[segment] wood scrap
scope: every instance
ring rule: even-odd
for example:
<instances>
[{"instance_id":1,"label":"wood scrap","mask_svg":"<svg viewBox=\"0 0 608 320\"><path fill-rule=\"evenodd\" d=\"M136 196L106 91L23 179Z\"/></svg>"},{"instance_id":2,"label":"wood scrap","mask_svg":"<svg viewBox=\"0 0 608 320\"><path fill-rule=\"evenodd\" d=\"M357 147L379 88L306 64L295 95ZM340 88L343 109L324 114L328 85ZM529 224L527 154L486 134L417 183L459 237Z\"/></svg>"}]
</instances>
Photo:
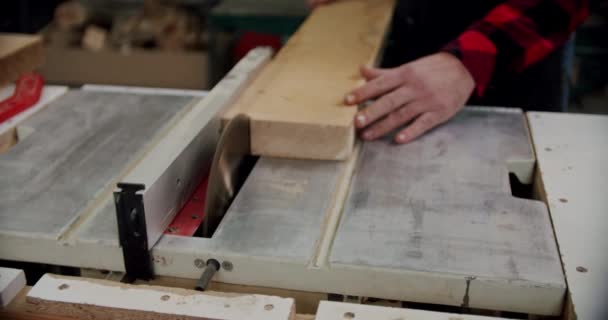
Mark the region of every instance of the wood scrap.
<instances>
[{"instance_id":1,"label":"wood scrap","mask_svg":"<svg viewBox=\"0 0 608 320\"><path fill-rule=\"evenodd\" d=\"M157 46L164 50L173 51L199 47L202 38L201 34L202 24L198 18L183 9L176 6L163 4L157 0L149 0L144 2L142 10L134 14L125 14L117 16L113 24L112 31L112 42L119 47L132 46Z\"/></svg>"},{"instance_id":2,"label":"wood scrap","mask_svg":"<svg viewBox=\"0 0 608 320\"><path fill-rule=\"evenodd\" d=\"M76 28L83 26L87 19L89 14L87 8L80 1L74 0L62 3L55 8L54 16L54 20L58 27L63 30L68 30Z\"/></svg>"},{"instance_id":3,"label":"wood scrap","mask_svg":"<svg viewBox=\"0 0 608 320\"><path fill-rule=\"evenodd\" d=\"M4 268L0 267L0 308L5 307L13 300L26 285L26 280L24 272L21 270L8 268Z\"/></svg>"},{"instance_id":4,"label":"wood scrap","mask_svg":"<svg viewBox=\"0 0 608 320\"><path fill-rule=\"evenodd\" d=\"M0 33L0 87L5 85L17 79L21 74L32 71L42 65L44 61L44 51L41 37L29 35Z\"/></svg>"},{"instance_id":5,"label":"wood scrap","mask_svg":"<svg viewBox=\"0 0 608 320\"><path fill-rule=\"evenodd\" d=\"M87 50L94 51L99 51L103 49L106 45L106 41L108 37L108 33L105 29L98 27L94 25L89 25L85 30L84 35L82 39L82 47Z\"/></svg>"},{"instance_id":6,"label":"wood scrap","mask_svg":"<svg viewBox=\"0 0 608 320\"><path fill-rule=\"evenodd\" d=\"M8 150L18 142L17 136L17 132L15 128L13 128L1 134L0 135L0 155Z\"/></svg>"},{"instance_id":7,"label":"wood scrap","mask_svg":"<svg viewBox=\"0 0 608 320\"><path fill-rule=\"evenodd\" d=\"M254 83L241 97L223 118L229 119L239 113L247 113L252 119L251 127L252 151L256 155L329 160L343 160L348 158L353 151L355 132L353 121L357 109L343 105L344 95L362 81L359 72L359 65L374 64L378 58L393 12L395 1L391 0L368 1L364 0L352 0L337 2L317 8Z\"/></svg>"}]
</instances>

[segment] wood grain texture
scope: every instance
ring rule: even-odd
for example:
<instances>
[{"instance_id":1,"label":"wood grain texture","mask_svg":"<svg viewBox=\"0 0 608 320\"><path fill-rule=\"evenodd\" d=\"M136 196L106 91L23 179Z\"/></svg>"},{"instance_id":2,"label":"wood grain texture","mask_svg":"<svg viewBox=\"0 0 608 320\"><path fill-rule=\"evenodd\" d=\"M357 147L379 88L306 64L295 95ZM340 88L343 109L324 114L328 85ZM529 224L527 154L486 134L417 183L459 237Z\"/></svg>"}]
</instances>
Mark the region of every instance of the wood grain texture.
<instances>
[{"instance_id":1,"label":"wood grain texture","mask_svg":"<svg viewBox=\"0 0 608 320\"><path fill-rule=\"evenodd\" d=\"M26 299L30 310L42 313L63 315L91 320L114 319L157 319L170 320L174 319L197 320L239 320L243 319L262 320L289 320L295 317L295 308L293 299L249 294L230 294L215 292L207 292L203 293L192 290L162 287L129 285L109 281L57 276L46 273L29 292Z\"/></svg>"},{"instance_id":2,"label":"wood grain texture","mask_svg":"<svg viewBox=\"0 0 608 320\"><path fill-rule=\"evenodd\" d=\"M41 37L28 35L0 33L0 87L17 79L21 74L32 71L42 65L44 61L44 51Z\"/></svg>"},{"instance_id":3,"label":"wood grain texture","mask_svg":"<svg viewBox=\"0 0 608 320\"><path fill-rule=\"evenodd\" d=\"M359 66L365 64L374 64L378 57L393 12L394 0L346 0L333 3L316 9L262 73L235 104L225 117L230 118L239 113L247 113L252 119L251 130L252 152L257 155L297 158L335 160L348 158L353 150L355 135L353 120L357 108L343 106L344 95L360 83Z\"/></svg>"},{"instance_id":4,"label":"wood grain texture","mask_svg":"<svg viewBox=\"0 0 608 320\"><path fill-rule=\"evenodd\" d=\"M605 302L608 295L608 242L605 237L608 226L608 198L605 193L608 188L608 172L605 167L608 162L607 140L608 134L608 116L531 112L528 119L538 161L540 195L548 204L564 269L569 291L568 304L566 311L567 319L608 319L608 306Z\"/></svg>"}]
</instances>

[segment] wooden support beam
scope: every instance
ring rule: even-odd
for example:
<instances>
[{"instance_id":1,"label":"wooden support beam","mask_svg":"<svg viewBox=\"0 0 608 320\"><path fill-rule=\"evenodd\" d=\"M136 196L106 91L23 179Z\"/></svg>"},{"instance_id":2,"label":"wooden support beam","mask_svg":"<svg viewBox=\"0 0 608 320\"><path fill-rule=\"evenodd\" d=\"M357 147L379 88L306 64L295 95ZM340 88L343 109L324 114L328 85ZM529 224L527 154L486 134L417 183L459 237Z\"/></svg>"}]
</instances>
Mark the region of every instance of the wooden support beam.
<instances>
[{"instance_id":1,"label":"wooden support beam","mask_svg":"<svg viewBox=\"0 0 608 320\"><path fill-rule=\"evenodd\" d=\"M42 41L40 36L36 36L15 34L8 34L0 33L0 87L9 83L17 79L20 74L32 71L42 65L44 60L44 53Z\"/></svg>"},{"instance_id":2,"label":"wooden support beam","mask_svg":"<svg viewBox=\"0 0 608 320\"><path fill-rule=\"evenodd\" d=\"M252 151L256 155L329 160L346 160L353 151L355 136L353 121L357 108L343 106L344 95L362 82L359 72L359 65L374 64L378 58L389 23L393 13L394 0L350 0L337 2L317 8L295 34L225 116L226 120L240 113L247 113L252 119L251 127Z\"/></svg>"},{"instance_id":3,"label":"wooden support beam","mask_svg":"<svg viewBox=\"0 0 608 320\"><path fill-rule=\"evenodd\" d=\"M30 311L48 314L69 316L81 319L127 319L131 320L142 319L165 319L236 320L246 319L257 320L289 320L295 317L294 299L248 294L229 294L214 292L203 293L191 290L161 287L128 285L109 281L59 276L47 274L30 290L26 298Z\"/></svg>"}]
</instances>

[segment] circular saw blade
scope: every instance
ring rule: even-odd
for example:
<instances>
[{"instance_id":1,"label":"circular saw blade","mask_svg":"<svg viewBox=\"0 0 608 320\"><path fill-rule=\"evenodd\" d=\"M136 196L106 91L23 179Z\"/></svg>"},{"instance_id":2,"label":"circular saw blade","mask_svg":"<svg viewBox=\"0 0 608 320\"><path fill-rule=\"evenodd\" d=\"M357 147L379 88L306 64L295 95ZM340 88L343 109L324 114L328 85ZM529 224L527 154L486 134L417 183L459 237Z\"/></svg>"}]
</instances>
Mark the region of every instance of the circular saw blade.
<instances>
[{"instance_id":1,"label":"circular saw blade","mask_svg":"<svg viewBox=\"0 0 608 320\"><path fill-rule=\"evenodd\" d=\"M204 211L205 215L202 225L202 236L210 238L218 227L229 207L252 168L256 160L250 154L250 134L249 119L246 115L240 114L231 119L225 127L220 137L211 167Z\"/></svg>"}]
</instances>

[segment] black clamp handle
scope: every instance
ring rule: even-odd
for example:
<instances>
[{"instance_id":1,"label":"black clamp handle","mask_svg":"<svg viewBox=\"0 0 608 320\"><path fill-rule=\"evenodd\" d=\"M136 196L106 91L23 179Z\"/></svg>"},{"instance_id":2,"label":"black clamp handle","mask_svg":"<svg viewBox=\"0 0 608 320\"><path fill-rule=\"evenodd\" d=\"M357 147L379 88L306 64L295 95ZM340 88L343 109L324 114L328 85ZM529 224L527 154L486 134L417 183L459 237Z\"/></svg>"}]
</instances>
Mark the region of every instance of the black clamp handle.
<instances>
[{"instance_id":1,"label":"black clamp handle","mask_svg":"<svg viewBox=\"0 0 608 320\"><path fill-rule=\"evenodd\" d=\"M220 269L220 264L217 260L213 259L209 259L207 262L202 274L197 283L195 289L198 291L206 291L213 277Z\"/></svg>"}]
</instances>

